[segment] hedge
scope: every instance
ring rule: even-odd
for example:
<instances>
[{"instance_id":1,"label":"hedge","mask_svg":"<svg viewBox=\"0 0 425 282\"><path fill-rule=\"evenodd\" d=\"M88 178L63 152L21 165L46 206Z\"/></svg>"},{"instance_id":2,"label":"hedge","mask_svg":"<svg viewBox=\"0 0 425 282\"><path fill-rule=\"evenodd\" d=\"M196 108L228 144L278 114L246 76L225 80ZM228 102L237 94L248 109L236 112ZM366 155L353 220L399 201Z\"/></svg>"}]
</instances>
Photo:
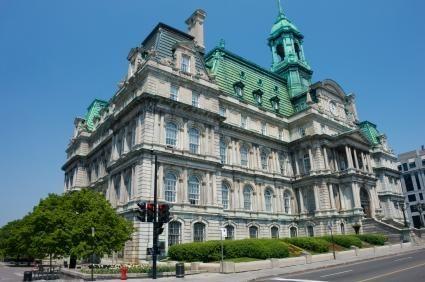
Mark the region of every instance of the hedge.
<instances>
[{"instance_id":1,"label":"hedge","mask_svg":"<svg viewBox=\"0 0 425 282\"><path fill-rule=\"evenodd\" d=\"M329 251L329 249L330 243L324 239L311 237L296 237L294 238L287 238L283 239L283 241L301 248L306 250L318 253L325 253Z\"/></svg>"},{"instance_id":2,"label":"hedge","mask_svg":"<svg viewBox=\"0 0 425 282\"><path fill-rule=\"evenodd\" d=\"M375 245L384 245L385 243L388 239L385 235L379 234L364 234L360 235L356 235L359 239L370 244Z\"/></svg>"},{"instance_id":3,"label":"hedge","mask_svg":"<svg viewBox=\"0 0 425 282\"><path fill-rule=\"evenodd\" d=\"M227 259L245 257L260 259L277 258L285 258L289 256L289 252L288 245L283 241L275 239L246 239L244 240L227 240L223 242L224 248L224 257ZM205 242L191 243L174 245L169 248L168 255L172 260L183 261L200 261L204 262L219 261L221 258L221 241L209 241Z\"/></svg>"},{"instance_id":4,"label":"hedge","mask_svg":"<svg viewBox=\"0 0 425 282\"><path fill-rule=\"evenodd\" d=\"M355 235L335 235L333 236L335 244L339 245L345 248L350 248L351 246L355 246L361 248L362 246L362 241ZM324 237L319 237L329 242L332 242L331 236L322 236Z\"/></svg>"}]
</instances>

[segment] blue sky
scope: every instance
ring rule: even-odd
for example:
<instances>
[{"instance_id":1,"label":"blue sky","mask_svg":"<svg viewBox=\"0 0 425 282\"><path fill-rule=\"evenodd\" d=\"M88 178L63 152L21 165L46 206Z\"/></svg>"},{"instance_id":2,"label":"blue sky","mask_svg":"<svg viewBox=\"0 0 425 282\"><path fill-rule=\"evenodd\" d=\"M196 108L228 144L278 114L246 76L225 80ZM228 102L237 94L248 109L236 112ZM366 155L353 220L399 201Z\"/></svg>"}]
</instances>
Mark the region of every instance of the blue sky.
<instances>
[{"instance_id":1,"label":"blue sky","mask_svg":"<svg viewBox=\"0 0 425 282\"><path fill-rule=\"evenodd\" d=\"M95 97L108 100L116 90L118 81L124 76L127 68L126 56L131 47L137 46L159 21L186 31L184 21L195 8L202 8L208 13L205 25L207 50L213 48L223 37L226 41L226 48L248 59L268 68L271 62L271 56L266 40L277 13L276 1L219 0L211 1L56 1L37 1L1 0L0 5L0 94L2 106L0 113L0 226L27 213L40 199L51 192L60 193L63 188L63 174L60 168L66 159L64 151L72 133L74 117L84 115L86 108ZM329 78L336 80L346 91L356 93L360 117L377 123L381 131L386 133L390 143L397 153L415 149L425 142L424 94L425 32L425 0L355 0L283 0L282 4L287 15L305 35L304 49L308 60L314 71L314 80Z\"/></svg>"}]
</instances>

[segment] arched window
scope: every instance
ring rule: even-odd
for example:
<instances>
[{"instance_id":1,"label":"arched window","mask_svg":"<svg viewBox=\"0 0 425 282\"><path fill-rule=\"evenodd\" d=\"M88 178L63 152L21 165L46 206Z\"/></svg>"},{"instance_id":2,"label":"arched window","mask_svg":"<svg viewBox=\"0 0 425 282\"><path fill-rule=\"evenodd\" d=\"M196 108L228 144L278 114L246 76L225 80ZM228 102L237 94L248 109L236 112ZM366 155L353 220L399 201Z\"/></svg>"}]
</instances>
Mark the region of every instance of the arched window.
<instances>
[{"instance_id":1,"label":"arched window","mask_svg":"<svg viewBox=\"0 0 425 282\"><path fill-rule=\"evenodd\" d=\"M291 214L292 207L291 206L291 195L289 191L285 191L284 194L284 212L287 214Z\"/></svg>"},{"instance_id":2,"label":"arched window","mask_svg":"<svg viewBox=\"0 0 425 282\"><path fill-rule=\"evenodd\" d=\"M194 205L198 205L199 203L199 192L200 188L199 181L197 177L192 175L192 177L191 175L188 182L189 190L189 200L190 204Z\"/></svg>"},{"instance_id":3,"label":"arched window","mask_svg":"<svg viewBox=\"0 0 425 282\"><path fill-rule=\"evenodd\" d=\"M172 146L176 146L177 144L177 126L175 123L169 122L166 125L166 145Z\"/></svg>"},{"instance_id":4,"label":"arched window","mask_svg":"<svg viewBox=\"0 0 425 282\"><path fill-rule=\"evenodd\" d=\"M244 166L248 166L248 150L246 146L242 146L240 149L240 153L241 165Z\"/></svg>"},{"instance_id":5,"label":"arched window","mask_svg":"<svg viewBox=\"0 0 425 282\"><path fill-rule=\"evenodd\" d=\"M307 227L307 235L310 237L314 237L314 227L310 225L310 226Z\"/></svg>"},{"instance_id":6,"label":"arched window","mask_svg":"<svg viewBox=\"0 0 425 282\"><path fill-rule=\"evenodd\" d=\"M299 45L296 41L294 44L294 46L295 52L297 56L297 59L300 60L301 60L301 53Z\"/></svg>"},{"instance_id":7,"label":"arched window","mask_svg":"<svg viewBox=\"0 0 425 282\"><path fill-rule=\"evenodd\" d=\"M268 168L268 156L266 152L264 151L262 151L261 154L261 162L262 168L263 170L267 170Z\"/></svg>"},{"instance_id":8,"label":"arched window","mask_svg":"<svg viewBox=\"0 0 425 282\"><path fill-rule=\"evenodd\" d=\"M255 226L250 226L249 229L249 237L252 238L258 238L258 228Z\"/></svg>"},{"instance_id":9,"label":"arched window","mask_svg":"<svg viewBox=\"0 0 425 282\"><path fill-rule=\"evenodd\" d=\"M285 51L283 45L284 44L278 44L276 47L276 52L279 57L280 61L284 61L285 59Z\"/></svg>"},{"instance_id":10,"label":"arched window","mask_svg":"<svg viewBox=\"0 0 425 282\"><path fill-rule=\"evenodd\" d=\"M227 147L227 146L223 138L220 138L220 155L221 163L224 164L226 163Z\"/></svg>"},{"instance_id":11,"label":"arched window","mask_svg":"<svg viewBox=\"0 0 425 282\"><path fill-rule=\"evenodd\" d=\"M297 228L295 227L291 227L290 230L290 237L292 238L297 237Z\"/></svg>"},{"instance_id":12,"label":"arched window","mask_svg":"<svg viewBox=\"0 0 425 282\"><path fill-rule=\"evenodd\" d=\"M245 186L243 191L244 209L247 210L251 210L252 208L252 188L249 186Z\"/></svg>"},{"instance_id":13,"label":"arched window","mask_svg":"<svg viewBox=\"0 0 425 282\"><path fill-rule=\"evenodd\" d=\"M164 191L165 201L171 202L175 202L176 200L176 186L177 178L174 173L169 172L167 174L166 172L165 180Z\"/></svg>"},{"instance_id":14,"label":"arched window","mask_svg":"<svg viewBox=\"0 0 425 282\"><path fill-rule=\"evenodd\" d=\"M227 232L227 237L224 239L229 240L233 240L234 238L234 227L230 225L228 225L225 227Z\"/></svg>"},{"instance_id":15,"label":"arched window","mask_svg":"<svg viewBox=\"0 0 425 282\"><path fill-rule=\"evenodd\" d=\"M179 244L181 243L181 223L177 221L171 221L168 225L168 244L169 246Z\"/></svg>"},{"instance_id":16,"label":"arched window","mask_svg":"<svg viewBox=\"0 0 425 282\"><path fill-rule=\"evenodd\" d=\"M267 212L272 212L272 196L273 194L271 190L267 189L264 194L265 202L265 208Z\"/></svg>"},{"instance_id":17,"label":"arched window","mask_svg":"<svg viewBox=\"0 0 425 282\"><path fill-rule=\"evenodd\" d=\"M205 241L205 224L201 223L202 222L198 222L194 224L193 229L194 227L193 234L193 241L196 242L201 242Z\"/></svg>"},{"instance_id":18,"label":"arched window","mask_svg":"<svg viewBox=\"0 0 425 282\"><path fill-rule=\"evenodd\" d=\"M225 183L223 183L222 186L222 199L223 209L228 209L229 207L229 188L227 184Z\"/></svg>"},{"instance_id":19,"label":"arched window","mask_svg":"<svg viewBox=\"0 0 425 282\"><path fill-rule=\"evenodd\" d=\"M195 154L199 152L199 130L195 128L191 128L189 131L189 148L191 153Z\"/></svg>"},{"instance_id":20,"label":"arched window","mask_svg":"<svg viewBox=\"0 0 425 282\"><path fill-rule=\"evenodd\" d=\"M278 227L274 226L272 227L271 228L271 238L276 239L280 238L279 237L279 231Z\"/></svg>"}]
</instances>

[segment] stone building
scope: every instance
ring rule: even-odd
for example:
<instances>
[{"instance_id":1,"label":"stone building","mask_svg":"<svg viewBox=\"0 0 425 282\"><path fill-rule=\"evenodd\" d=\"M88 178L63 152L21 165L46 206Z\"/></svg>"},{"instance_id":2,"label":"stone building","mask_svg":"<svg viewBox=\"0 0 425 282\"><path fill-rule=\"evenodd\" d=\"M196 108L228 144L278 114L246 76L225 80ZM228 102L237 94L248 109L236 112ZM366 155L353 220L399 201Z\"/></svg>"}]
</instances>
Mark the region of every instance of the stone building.
<instances>
[{"instance_id":1,"label":"stone building","mask_svg":"<svg viewBox=\"0 0 425 282\"><path fill-rule=\"evenodd\" d=\"M160 22L139 46L131 49L127 58L129 62L128 72L110 101L93 100L84 118L76 118L74 135L67 149L67 160L63 167L65 174L65 191L86 188L102 192L121 215L133 221L137 231L125 248L124 259L135 261L146 258L148 248L152 246L152 223L139 223L135 218L136 202L153 200L154 154L158 156L159 164L158 180L160 201L171 203L173 219L160 237L160 247L165 253L169 245L197 241L220 239L220 227L227 228L229 239L265 237L310 236L327 234L330 225L337 234L354 232L353 225L361 225L364 217L399 220L403 217L398 205L403 202L395 157L375 125L367 121L360 122L357 114L354 94L347 94L334 80L311 81L313 72L306 59L303 46L304 37L281 9L268 37L272 60L272 69L266 69L226 49L224 41L207 53L205 52L203 27L206 13L197 9L187 20L188 32L183 32Z\"/></svg>"},{"instance_id":2,"label":"stone building","mask_svg":"<svg viewBox=\"0 0 425 282\"><path fill-rule=\"evenodd\" d=\"M399 153L398 160L399 162L398 169L401 173L401 179L404 195L405 193L405 200L407 204L408 217L411 224L416 228L421 228L425 227L425 217L424 219L425 207L424 193L425 187L425 146L422 146L420 149L400 154Z\"/></svg>"}]
</instances>

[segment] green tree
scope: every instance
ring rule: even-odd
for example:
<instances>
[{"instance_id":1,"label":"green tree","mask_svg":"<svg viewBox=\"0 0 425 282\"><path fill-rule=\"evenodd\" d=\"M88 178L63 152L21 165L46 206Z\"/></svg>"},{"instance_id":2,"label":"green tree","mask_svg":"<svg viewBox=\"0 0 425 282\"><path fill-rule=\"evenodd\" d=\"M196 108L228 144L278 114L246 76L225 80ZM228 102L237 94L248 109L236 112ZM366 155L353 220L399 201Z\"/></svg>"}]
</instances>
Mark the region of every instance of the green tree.
<instances>
[{"instance_id":1,"label":"green tree","mask_svg":"<svg viewBox=\"0 0 425 282\"><path fill-rule=\"evenodd\" d=\"M6 256L17 258L25 255L36 258L67 256L78 258L84 258L94 253L99 256L122 250L126 241L130 240L133 229L132 223L116 213L109 203L102 194L86 189L61 195L49 194L47 198L41 200L31 213L20 220L10 222L0 229L0 250ZM96 236L92 237L92 227L95 231Z\"/></svg>"}]
</instances>

